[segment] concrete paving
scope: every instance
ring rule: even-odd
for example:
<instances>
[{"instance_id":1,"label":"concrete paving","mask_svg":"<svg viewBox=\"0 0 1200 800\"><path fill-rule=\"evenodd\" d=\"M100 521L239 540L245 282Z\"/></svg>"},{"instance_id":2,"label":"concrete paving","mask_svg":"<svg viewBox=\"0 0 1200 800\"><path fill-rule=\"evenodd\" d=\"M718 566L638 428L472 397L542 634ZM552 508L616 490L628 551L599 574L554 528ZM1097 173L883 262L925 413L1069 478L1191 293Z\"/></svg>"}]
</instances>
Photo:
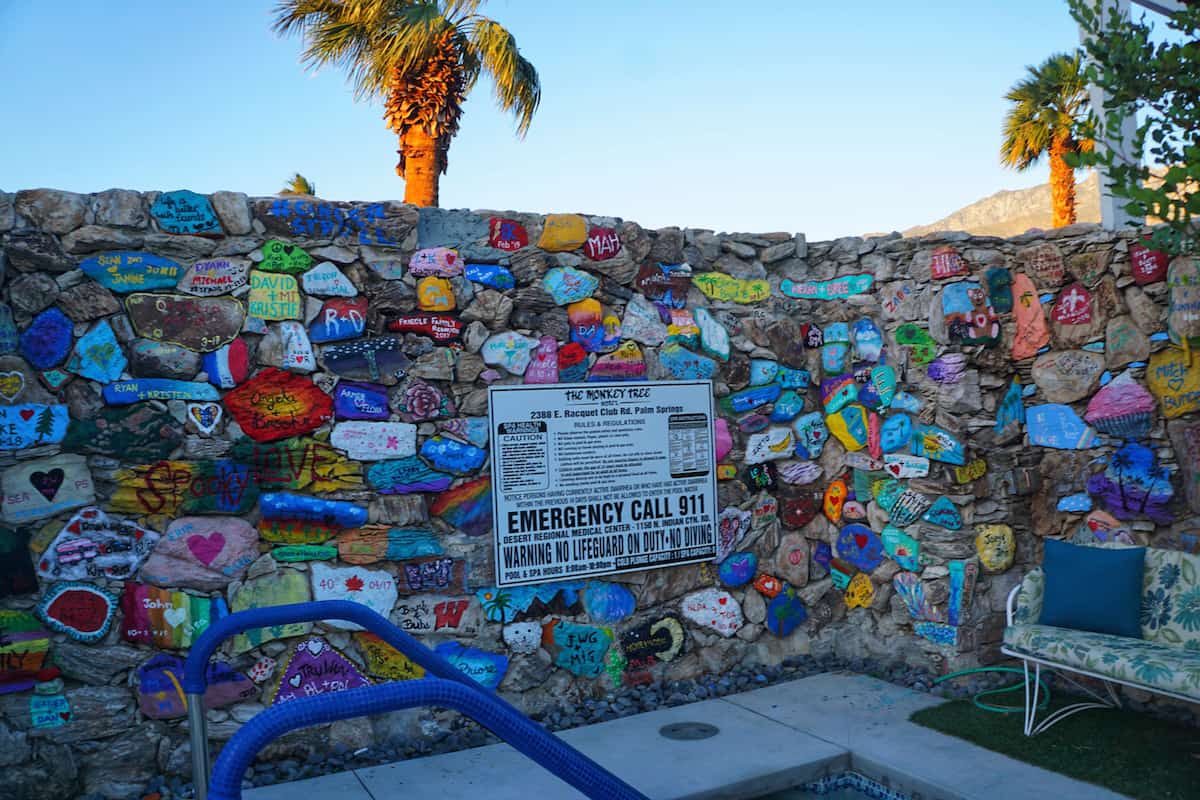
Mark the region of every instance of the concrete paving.
<instances>
[{"instance_id":1,"label":"concrete paving","mask_svg":"<svg viewBox=\"0 0 1200 800\"><path fill-rule=\"evenodd\" d=\"M908 722L910 713L944 701L861 675L828 673L723 698L656 711L559 733L562 738L655 800L748 800L851 768L924 800L998 800L1052 796L1056 800L1115 800L1121 796L1014 760ZM485 796L490 800L575 800L584 796L504 744L479 748L246 791L245 800L410 800L415 797L466 798ZM709 723L721 729L715 737L692 741L673 741L658 734L663 725L684 721Z\"/></svg>"}]
</instances>

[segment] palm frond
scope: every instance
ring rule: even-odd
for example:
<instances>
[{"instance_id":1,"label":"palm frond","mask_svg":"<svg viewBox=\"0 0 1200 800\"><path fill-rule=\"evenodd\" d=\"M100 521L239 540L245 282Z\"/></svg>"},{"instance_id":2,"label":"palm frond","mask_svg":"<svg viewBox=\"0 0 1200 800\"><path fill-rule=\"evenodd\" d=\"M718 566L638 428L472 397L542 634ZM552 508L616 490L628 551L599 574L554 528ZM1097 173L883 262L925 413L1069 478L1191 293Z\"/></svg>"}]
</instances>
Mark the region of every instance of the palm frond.
<instances>
[{"instance_id":1,"label":"palm frond","mask_svg":"<svg viewBox=\"0 0 1200 800\"><path fill-rule=\"evenodd\" d=\"M533 115L540 103L541 89L538 74L533 65L521 55L515 39L511 33L499 23L486 17L474 17L468 29L469 51L479 60L480 72L487 73L491 78L495 88L495 100L502 110L513 113L517 120L518 135L524 136L531 124Z\"/></svg>"},{"instance_id":2,"label":"palm frond","mask_svg":"<svg viewBox=\"0 0 1200 800\"><path fill-rule=\"evenodd\" d=\"M1028 74L1011 87L1003 97L1012 104L1003 121L1000 160L1005 165L1021 171L1033 166L1055 141L1065 140L1069 151L1086 151L1093 147L1091 140L1076 140L1071 134L1073 127L1088 116L1089 106L1086 81L1079 52L1054 54L1040 65L1027 67Z\"/></svg>"}]
</instances>

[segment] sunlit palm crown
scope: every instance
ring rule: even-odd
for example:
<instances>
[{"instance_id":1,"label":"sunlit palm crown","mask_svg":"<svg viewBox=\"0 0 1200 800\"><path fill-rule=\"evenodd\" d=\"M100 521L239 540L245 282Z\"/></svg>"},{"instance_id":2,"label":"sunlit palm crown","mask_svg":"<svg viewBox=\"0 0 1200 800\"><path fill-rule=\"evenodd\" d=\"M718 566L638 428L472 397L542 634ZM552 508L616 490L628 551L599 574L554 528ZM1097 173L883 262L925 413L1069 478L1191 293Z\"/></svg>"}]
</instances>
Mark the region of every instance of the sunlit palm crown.
<instances>
[{"instance_id":1,"label":"sunlit palm crown","mask_svg":"<svg viewBox=\"0 0 1200 800\"><path fill-rule=\"evenodd\" d=\"M1024 170L1034 165L1042 155L1049 151L1054 140L1064 136L1065 152L1087 152L1094 146L1091 140L1075 140L1072 135L1072 126L1086 117L1089 109L1086 80L1082 72L1079 54L1055 54L1039 66L1029 68L1029 75L1014 85L1004 97L1013 104L1004 120L1001 159L1005 165Z\"/></svg>"}]
</instances>

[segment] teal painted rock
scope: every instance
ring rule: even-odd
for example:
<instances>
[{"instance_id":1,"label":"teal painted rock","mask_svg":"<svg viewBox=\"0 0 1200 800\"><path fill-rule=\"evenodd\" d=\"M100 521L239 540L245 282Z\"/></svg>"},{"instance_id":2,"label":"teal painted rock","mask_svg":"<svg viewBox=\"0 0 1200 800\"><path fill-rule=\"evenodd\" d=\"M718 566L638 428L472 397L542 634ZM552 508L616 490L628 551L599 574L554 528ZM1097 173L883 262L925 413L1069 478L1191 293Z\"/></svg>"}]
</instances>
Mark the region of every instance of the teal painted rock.
<instances>
[{"instance_id":1,"label":"teal painted rock","mask_svg":"<svg viewBox=\"0 0 1200 800\"><path fill-rule=\"evenodd\" d=\"M884 479L874 483L872 487L872 494L879 506L885 511L890 512L905 489L904 485L895 479Z\"/></svg>"},{"instance_id":2,"label":"teal painted rock","mask_svg":"<svg viewBox=\"0 0 1200 800\"><path fill-rule=\"evenodd\" d=\"M929 425L919 425L914 427L912 441L914 454L934 460L957 465L965 465L965 454L964 445L957 438L947 431L937 426Z\"/></svg>"},{"instance_id":3,"label":"teal painted rock","mask_svg":"<svg viewBox=\"0 0 1200 800\"><path fill-rule=\"evenodd\" d=\"M872 368L870 373L871 383L879 399L878 404L879 409L887 408L891 406L896 394L897 377L894 367L887 365L881 365Z\"/></svg>"},{"instance_id":4,"label":"teal painted rock","mask_svg":"<svg viewBox=\"0 0 1200 800\"><path fill-rule=\"evenodd\" d=\"M162 230L172 234L187 235L222 235L222 229L210 201L206 196L187 190L178 190L161 193L151 207L150 212Z\"/></svg>"},{"instance_id":5,"label":"teal painted rock","mask_svg":"<svg viewBox=\"0 0 1200 800\"><path fill-rule=\"evenodd\" d=\"M795 452L797 457L807 460L814 460L820 456L824 446L830 435L829 429L822 414L815 411L797 418L792 424L792 428L796 435Z\"/></svg>"},{"instance_id":6,"label":"teal painted rock","mask_svg":"<svg viewBox=\"0 0 1200 800\"><path fill-rule=\"evenodd\" d=\"M552 296L557 305L566 305L588 299L592 296L599 284L599 279L586 272L570 267L557 267L547 271L543 278L542 284L545 291Z\"/></svg>"},{"instance_id":7,"label":"teal painted rock","mask_svg":"<svg viewBox=\"0 0 1200 800\"><path fill-rule=\"evenodd\" d=\"M846 374L825 379L821 383L821 397L824 410L827 415L835 413L848 404L857 401L859 392L859 386L855 379L853 374Z\"/></svg>"},{"instance_id":8,"label":"teal painted rock","mask_svg":"<svg viewBox=\"0 0 1200 800\"><path fill-rule=\"evenodd\" d=\"M963 525L963 520L960 512L953 502L943 496L938 498L923 516L922 520L949 530L960 530Z\"/></svg>"},{"instance_id":9,"label":"teal painted rock","mask_svg":"<svg viewBox=\"0 0 1200 800\"><path fill-rule=\"evenodd\" d=\"M119 379L128 365L127 360L108 321L102 320L76 342L74 353L67 365L66 370L102 384L107 384Z\"/></svg>"},{"instance_id":10,"label":"teal painted rock","mask_svg":"<svg viewBox=\"0 0 1200 800\"><path fill-rule=\"evenodd\" d=\"M697 308L694 313L694 319L700 330L701 347L706 353L723 361L728 361L730 353L730 341L728 331L705 308Z\"/></svg>"},{"instance_id":11,"label":"teal painted rock","mask_svg":"<svg viewBox=\"0 0 1200 800\"><path fill-rule=\"evenodd\" d=\"M892 453L902 451L908 448L911 441L913 428L910 417L905 414L894 414L887 417L882 424L880 434L880 444L884 453Z\"/></svg>"},{"instance_id":12,"label":"teal painted rock","mask_svg":"<svg viewBox=\"0 0 1200 800\"><path fill-rule=\"evenodd\" d=\"M734 552L721 562L718 568L718 577L725 586L735 588L748 584L755 576L757 569L757 556L752 552Z\"/></svg>"},{"instance_id":13,"label":"teal painted rock","mask_svg":"<svg viewBox=\"0 0 1200 800\"><path fill-rule=\"evenodd\" d=\"M769 419L773 422L789 422L802 412L804 407L804 398L793 390L785 390L776 401Z\"/></svg>"},{"instance_id":14,"label":"teal painted rock","mask_svg":"<svg viewBox=\"0 0 1200 800\"><path fill-rule=\"evenodd\" d=\"M910 393L905 391L898 391L894 396L891 403L892 410L916 414L920 412L924 405L923 401Z\"/></svg>"},{"instance_id":15,"label":"teal painted rock","mask_svg":"<svg viewBox=\"0 0 1200 800\"><path fill-rule=\"evenodd\" d=\"M888 556L897 562L903 569L914 572L919 569L919 543L903 531L889 524L884 527L880 537Z\"/></svg>"},{"instance_id":16,"label":"teal painted rock","mask_svg":"<svg viewBox=\"0 0 1200 800\"><path fill-rule=\"evenodd\" d=\"M779 371L779 365L776 361L765 359L751 359L749 369L750 373L749 382L751 386L762 386L774 382Z\"/></svg>"},{"instance_id":17,"label":"teal painted rock","mask_svg":"<svg viewBox=\"0 0 1200 800\"><path fill-rule=\"evenodd\" d=\"M775 381L785 389L796 389L800 390L807 389L811 383L811 375L808 370L802 369L791 368L780 366L776 376Z\"/></svg>"},{"instance_id":18,"label":"teal painted rock","mask_svg":"<svg viewBox=\"0 0 1200 800\"><path fill-rule=\"evenodd\" d=\"M710 358L692 352L677 344L667 344L660 349L658 353L659 362L675 379L698 379L705 380L711 378L717 370L717 362Z\"/></svg>"}]
</instances>

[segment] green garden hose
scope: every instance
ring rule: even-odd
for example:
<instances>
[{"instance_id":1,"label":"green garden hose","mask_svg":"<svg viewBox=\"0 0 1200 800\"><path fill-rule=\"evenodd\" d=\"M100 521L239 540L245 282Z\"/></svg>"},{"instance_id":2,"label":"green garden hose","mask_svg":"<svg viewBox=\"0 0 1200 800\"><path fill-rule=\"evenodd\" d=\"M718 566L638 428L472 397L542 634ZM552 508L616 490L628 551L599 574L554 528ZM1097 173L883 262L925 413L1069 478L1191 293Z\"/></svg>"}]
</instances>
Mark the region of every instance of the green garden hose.
<instances>
[{"instance_id":1,"label":"green garden hose","mask_svg":"<svg viewBox=\"0 0 1200 800\"><path fill-rule=\"evenodd\" d=\"M1026 688L1025 672L1021 667L984 667L968 669L957 671L933 680L934 685L965 675L982 672L1010 672L1022 675L1023 679L1018 683L1009 686L985 690L975 695L972 699L975 706L986 711L998 713L1016 713L1023 712L1025 708L1023 704L1018 706L1006 706L994 705L984 702L982 698L1017 691L1022 691ZM1038 705L1038 710L1044 710L1048 707L1050 698L1050 690L1043 678L1039 677L1038 681L1041 687L1041 699Z\"/></svg>"}]
</instances>

